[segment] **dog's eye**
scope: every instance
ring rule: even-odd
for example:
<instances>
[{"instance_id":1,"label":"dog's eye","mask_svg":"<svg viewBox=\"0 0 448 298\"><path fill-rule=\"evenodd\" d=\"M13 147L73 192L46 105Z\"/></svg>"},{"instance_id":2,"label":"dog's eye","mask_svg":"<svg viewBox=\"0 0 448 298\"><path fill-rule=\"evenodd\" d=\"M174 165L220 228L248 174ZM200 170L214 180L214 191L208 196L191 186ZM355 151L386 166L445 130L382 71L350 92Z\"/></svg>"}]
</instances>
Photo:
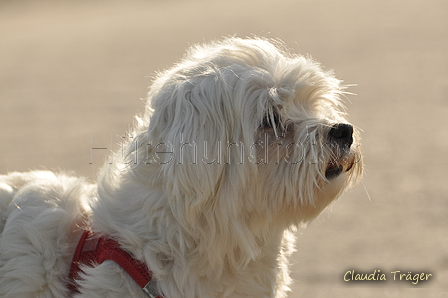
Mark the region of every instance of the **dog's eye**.
<instances>
[{"instance_id":1,"label":"dog's eye","mask_svg":"<svg viewBox=\"0 0 448 298\"><path fill-rule=\"evenodd\" d=\"M267 114L263 119L261 126L263 128L275 128L279 127L280 119L279 115L276 113L272 113L274 114Z\"/></svg>"}]
</instances>

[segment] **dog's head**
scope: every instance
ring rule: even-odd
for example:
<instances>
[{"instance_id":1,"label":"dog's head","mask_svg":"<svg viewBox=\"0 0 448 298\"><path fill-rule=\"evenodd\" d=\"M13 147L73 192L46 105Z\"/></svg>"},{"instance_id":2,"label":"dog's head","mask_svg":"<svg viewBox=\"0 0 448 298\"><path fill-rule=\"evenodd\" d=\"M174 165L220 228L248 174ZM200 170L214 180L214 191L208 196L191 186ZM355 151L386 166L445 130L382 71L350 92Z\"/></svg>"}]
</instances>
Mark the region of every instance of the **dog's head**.
<instances>
[{"instance_id":1,"label":"dog's head","mask_svg":"<svg viewBox=\"0 0 448 298\"><path fill-rule=\"evenodd\" d=\"M148 175L152 182L157 181L178 220L187 226L204 225L215 225L224 226L234 219L245 220L250 218L257 221L267 220L283 226L309 221L317 215L347 187L360 179L362 168L359 136L355 128L346 120L341 101L344 89L330 71L323 71L320 65L309 58L286 53L280 43L259 39L228 38L223 41L201 46L193 47L181 62L173 68L160 74L151 87L146 114L139 119L136 134L140 136L140 142L131 146L131 152L138 161L133 170Z\"/></svg>"}]
</instances>

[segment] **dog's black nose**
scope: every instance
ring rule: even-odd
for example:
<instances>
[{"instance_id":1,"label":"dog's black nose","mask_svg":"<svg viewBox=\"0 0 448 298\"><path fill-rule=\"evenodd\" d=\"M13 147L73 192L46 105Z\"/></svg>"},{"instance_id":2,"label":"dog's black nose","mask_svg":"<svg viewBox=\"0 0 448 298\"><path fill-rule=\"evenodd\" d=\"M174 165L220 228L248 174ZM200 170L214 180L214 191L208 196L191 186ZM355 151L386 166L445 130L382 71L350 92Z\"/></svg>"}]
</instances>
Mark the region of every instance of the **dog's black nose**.
<instances>
[{"instance_id":1,"label":"dog's black nose","mask_svg":"<svg viewBox=\"0 0 448 298\"><path fill-rule=\"evenodd\" d=\"M350 147L353 142L353 126L349 124L341 123L333 125L329 132L329 135L331 140L336 142L340 145L342 146L346 146Z\"/></svg>"}]
</instances>

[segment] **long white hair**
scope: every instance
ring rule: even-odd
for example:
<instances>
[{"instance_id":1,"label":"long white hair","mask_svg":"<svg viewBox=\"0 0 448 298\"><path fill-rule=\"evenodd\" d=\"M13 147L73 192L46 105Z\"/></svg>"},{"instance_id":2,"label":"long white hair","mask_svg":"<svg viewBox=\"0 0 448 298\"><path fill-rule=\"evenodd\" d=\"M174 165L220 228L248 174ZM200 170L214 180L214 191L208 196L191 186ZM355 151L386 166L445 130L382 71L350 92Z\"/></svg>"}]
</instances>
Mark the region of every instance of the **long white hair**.
<instances>
[{"instance_id":1,"label":"long white hair","mask_svg":"<svg viewBox=\"0 0 448 298\"><path fill-rule=\"evenodd\" d=\"M229 38L222 41L192 48L180 63L173 68L159 74L150 90L145 113L136 119L136 124L124 146L127 151L114 153L113 164L106 164L101 173L98 188L98 200L93 207L93 222L94 228L118 238L148 264L158 280L162 291L174 297L180 293L188 297L208 297L207 293L224 291L233 284L233 291L242 293L248 289L255 294L262 283L280 297L286 292L289 279L287 272L286 257L292 252L292 237L287 229L310 221L349 184L360 176L362 167L356 165L347 178L329 184L324 175L324 166L330 157L325 145L325 137L332 124L346 121L341 102L342 86L330 71L325 71L309 57L288 54L281 42L258 39ZM272 270L261 273L254 264L261 263ZM207 281L207 286L198 281L199 277Z\"/></svg>"}]
</instances>

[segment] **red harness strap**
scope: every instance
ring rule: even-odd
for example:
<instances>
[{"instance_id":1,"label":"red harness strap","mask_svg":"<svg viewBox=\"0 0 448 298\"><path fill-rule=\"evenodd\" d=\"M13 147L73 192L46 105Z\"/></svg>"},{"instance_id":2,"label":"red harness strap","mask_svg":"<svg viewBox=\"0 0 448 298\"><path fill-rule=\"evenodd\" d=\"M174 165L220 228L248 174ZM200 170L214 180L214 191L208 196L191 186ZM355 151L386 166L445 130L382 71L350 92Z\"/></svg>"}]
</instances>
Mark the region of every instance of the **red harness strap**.
<instances>
[{"instance_id":1,"label":"red harness strap","mask_svg":"<svg viewBox=\"0 0 448 298\"><path fill-rule=\"evenodd\" d=\"M69 275L70 281L69 287L71 294L79 293L76 279L79 279L79 274L81 270L81 265L92 267L102 263L106 260L111 260L115 262L127 272L150 298L163 298L158 293L155 285L155 281L152 277L152 275L145 264L134 258L127 252L121 248L118 242L110 238L96 234L86 230L83 234L77 246L72 262Z\"/></svg>"}]
</instances>

